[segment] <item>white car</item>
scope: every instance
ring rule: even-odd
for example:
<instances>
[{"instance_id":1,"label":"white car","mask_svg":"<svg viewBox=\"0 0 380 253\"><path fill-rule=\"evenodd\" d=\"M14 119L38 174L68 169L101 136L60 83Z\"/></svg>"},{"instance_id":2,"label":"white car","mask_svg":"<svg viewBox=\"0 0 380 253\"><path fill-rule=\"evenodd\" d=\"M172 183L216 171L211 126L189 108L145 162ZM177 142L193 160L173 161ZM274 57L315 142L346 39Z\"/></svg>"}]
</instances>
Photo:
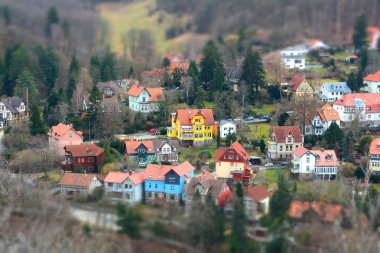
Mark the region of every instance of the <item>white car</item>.
<instances>
[{"instance_id":1,"label":"white car","mask_svg":"<svg viewBox=\"0 0 380 253\"><path fill-rule=\"evenodd\" d=\"M247 119L246 117L246 121L252 121L256 118L252 117L248 117Z\"/></svg>"},{"instance_id":2,"label":"white car","mask_svg":"<svg viewBox=\"0 0 380 253\"><path fill-rule=\"evenodd\" d=\"M268 163L263 166L267 167L271 167L275 165L272 163Z\"/></svg>"}]
</instances>

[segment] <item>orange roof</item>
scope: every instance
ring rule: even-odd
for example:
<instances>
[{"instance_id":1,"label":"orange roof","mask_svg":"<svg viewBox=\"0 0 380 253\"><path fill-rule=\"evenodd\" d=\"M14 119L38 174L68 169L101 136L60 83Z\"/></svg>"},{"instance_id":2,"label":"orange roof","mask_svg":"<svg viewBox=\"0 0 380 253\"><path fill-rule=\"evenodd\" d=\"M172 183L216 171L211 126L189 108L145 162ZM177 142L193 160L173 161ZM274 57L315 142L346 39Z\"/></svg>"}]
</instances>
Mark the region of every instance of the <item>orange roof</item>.
<instances>
[{"instance_id":1,"label":"orange roof","mask_svg":"<svg viewBox=\"0 0 380 253\"><path fill-rule=\"evenodd\" d=\"M131 175L129 172L116 172L110 171L104 180L104 182L107 182L120 184L126 180L128 178L135 184L140 184L144 181L143 176L144 172L137 173L133 171Z\"/></svg>"},{"instance_id":2,"label":"orange roof","mask_svg":"<svg viewBox=\"0 0 380 253\"><path fill-rule=\"evenodd\" d=\"M52 126L48 133L47 134L47 135L52 137L58 140L61 136L65 135L70 129L76 133L81 137L84 138L82 137L82 133L81 131L77 131L73 128L72 124L67 125L62 123L60 123L56 126Z\"/></svg>"},{"instance_id":3,"label":"orange roof","mask_svg":"<svg viewBox=\"0 0 380 253\"><path fill-rule=\"evenodd\" d=\"M294 139L294 142L302 142L302 137L301 132L299 126L273 126L270 131L274 133L276 137L276 141L279 143L285 143L286 137L290 134L292 134Z\"/></svg>"},{"instance_id":4,"label":"orange roof","mask_svg":"<svg viewBox=\"0 0 380 253\"><path fill-rule=\"evenodd\" d=\"M70 173L64 173L59 182L59 185L70 186L76 186L89 187L91 184L94 178L94 177L98 178L96 174L88 174Z\"/></svg>"},{"instance_id":5,"label":"orange roof","mask_svg":"<svg viewBox=\"0 0 380 253\"><path fill-rule=\"evenodd\" d=\"M313 210L317 215L320 221L331 222L333 222L338 219L341 214L341 212L343 209L342 205L336 204L327 204L320 202L310 202L297 200L293 200L290 206L288 211L288 215L292 218L298 219L303 218L304 213L310 210Z\"/></svg>"},{"instance_id":6,"label":"orange roof","mask_svg":"<svg viewBox=\"0 0 380 253\"><path fill-rule=\"evenodd\" d=\"M217 150L215 156L215 161L219 161L220 159L223 155L228 149L232 149L244 160L242 161L246 161L250 159L250 157L246 150L243 148L239 142L236 141L229 146L231 147L222 147Z\"/></svg>"},{"instance_id":7,"label":"orange roof","mask_svg":"<svg viewBox=\"0 0 380 253\"><path fill-rule=\"evenodd\" d=\"M356 106L355 100L356 101L361 102L358 100L361 100L365 105L365 109L367 113L375 113L380 112L380 93L348 93L341 96L343 97L339 99L334 102L334 105L344 106L348 106L351 107ZM370 111L367 110L368 107L372 107Z\"/></svg>"},{"instance_id":8,"label":"orange roof","mask_svg":"<svg viewBox=\"0 0 380 253\"><path fill-rule=\"evenodd\" d=\"M368 74L364 79L364 81L367 81L380 82L380 71L379 69L376 73L372 74Z\"/></svg>"},{"instance_id":9,"label":"orange roof","mask_svg":"<svg viewBox=\"0 0 380 253\"><path fill-rule=\"evenodd\" d=\"M295 75L291 81L290 81L288 85L290 86L292 91L296 91L299 87L306 79L306 77L300 75L296 75L296 77Z\"/></svg>"},{"instance_id":10,"label":"orange roof","mask_svg":"<svg viewBox=\"0 0 380 253\"><path fill-rule=\"evenodd\" d=\"M248 188L247 192L252 198L255 202L258 202L263 200L271 196L271 193L262 185L260 184L253 187L249 188Z\"/></svg>"},{"instance_id":11,"label":"orange roof","mask_svg":"<svg viewBox=\"0 0 380 253\"><path fill-rule=\"evenodd\" d=\"M325 121L339 121L340 119L339 113L329 104L325 104L322 108L322 113L323 111L324 118L320 117L323 119L321 120L325 119Z\"/></svg>"},{"instance_id":12,"label":"orange roof","mask_svg":"<svg viewBox=\"0 0 380 253\"><path fill-rule=\"evenodd\" d=\"M194 116L197 115L202 115L204 118L206 126L207 125L213 125L216 123L215 122L212 109L177 109L176 114L175 121L179 121L181 125L192 125L191 121Z\"/></svg>"},{"instance_id":13,"label":"orange roof","mask_svg":"<svg viewBox=\"0 0 380 253\"><path fill-rule=\"evenodd\" d=\"M367 27L367 40L371 42L375 37L378 32L379 32L379 28L375 26L369 26L371 27Z\"/></svg>"},{"instance_id":14,"label":"orange roof","mask_svg":"<svg viewBox=\"0 0 380 253\"><path fill-rule=\"evenodd\" d=\"M151 98L150 99L151 102L156 102L162 99L164 94L163 88L158 87L156 88L146 88L138 84L135 84L129 89L128 94L128 95L137 97L145 90L146 90Z\"/></svg>"},{"instance_id":15,"label":"orange roof","mask_svg":"<svg viewBox=\"0 0 380 253\"><path fill-rule=\"evenodd\" d=\"M74 157L82 157L93 156L97 156L103 153L104 151L105 150L101 148L94 144L81 144L79 145L66 145L64 149L68 152Z\"/></svg>"},{"instance_id":16,"label":"orange roof","mask_svg":"<svg viewBox=\"0 0 380 253\"><path fill-rule=\"evenodd\" d=\"M200 178L200 180L216 179L214 178L216 178L215 175L210 172L206 171L207 170L202 170L200 174L199 173L198 178Z\"/></svg>"},{"instance_id":17,"label":"orange roof","mask_svg":"<svg viewBox=\"0 0 380 253\"><path fill-rule=\"evenodd\" d=\"M320 158L318 159L316 159L315 166L339 166L339 162L337 158L336 154L334 150L310 150L311 153ZM330 157L330 159L327 158Z\"/></svg>"},{"instance_id":18,"label":"orange roof","mask_svg":"<svg viewBox=\"0 0 380 253\"><path fill-rule=\"evenodd\" d=\"M155 153L155 151L153 147L153 140L137 141L131 140L127 140L126 142L125 140L126 150L127 154L132 154L137 153L137 150L140 145L144 145L147 149L147 153Z\"/></svg>"},{"instance_id":19,"label":"orange roof","mask_svg":"<svg viewBox=\"0 0 380 253\"><path fill-rule=\"evenodd\" d=\"M377 138L373 139L375 140L372 140L370 147L370 153L371 155L374 154L380 155L380 137Z\"/></svg>"},{"instance_id":20,"label":"orange roof","mask_svg":"<svg viewBox=\"0 0 380 253\"><path fill-rule=\"evenodd\" d=\"M293 152L293 154L299 157L300 157L307 152L308 152L308 150L302 146L300 146L296 148Z\"/></svg>"},{"instance_id":21,"label":"orange roof","mask_svg":"<svg viewBox=\"0 0 380 253\"><path fill-rule=\"evenodd\" d=\"M166 175L170 170L174 170L179 176L185 176L189 177L190 172L195 170L195 168L187 161L176 166L170 165L166 165L148 164L143 177L146 181L146 179L153 180L164 180Z\"/></svg>"}]
</instances>

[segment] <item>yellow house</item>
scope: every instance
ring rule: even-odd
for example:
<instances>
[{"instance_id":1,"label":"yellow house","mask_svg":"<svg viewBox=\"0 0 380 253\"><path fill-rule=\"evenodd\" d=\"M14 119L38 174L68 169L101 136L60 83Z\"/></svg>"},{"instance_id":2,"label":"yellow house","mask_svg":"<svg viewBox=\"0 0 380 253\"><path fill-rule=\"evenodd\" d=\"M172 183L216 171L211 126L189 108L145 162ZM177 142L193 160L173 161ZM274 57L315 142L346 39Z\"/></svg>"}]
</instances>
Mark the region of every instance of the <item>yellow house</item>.
<instances>
[{"instance_id":1,"label":"yellow house","mask_svg":"<svg viewBox=\"0 0 380 253\"><path fill-rule=\"evenodd\" d=\"M293 77L293 79L289 82L288 87L288 95L290 94L289 92L295 93L295 96L292 97L307 96L313 96L314 91L313 88L310 83L306 78L306 77L299 75L297 75Z\"/></svg>"},{"instance_id":2,"label":"yellow house","mask_svg":"<svg viewBox=\"0 0 380 253\"><path fill-rule=\"evenodd\" d=\"M180 142L182 146L202 146L206 144L211 144L213 139L214 134L217 129L213 115L212 109L179 109L174 113L172 114L171 123L171 127L167 127L167 136L171 138L177 138Z\"/></svg>"}]
</instances>

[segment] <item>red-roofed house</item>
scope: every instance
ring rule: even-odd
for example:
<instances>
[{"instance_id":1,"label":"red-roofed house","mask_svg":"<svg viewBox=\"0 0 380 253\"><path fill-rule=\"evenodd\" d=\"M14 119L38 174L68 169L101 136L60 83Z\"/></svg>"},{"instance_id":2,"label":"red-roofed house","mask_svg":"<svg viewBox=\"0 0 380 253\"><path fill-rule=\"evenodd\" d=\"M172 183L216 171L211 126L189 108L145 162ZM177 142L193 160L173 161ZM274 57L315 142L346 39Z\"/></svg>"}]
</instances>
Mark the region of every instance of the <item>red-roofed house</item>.
<instances>
[{"instance_id":1,"label":"red-roofed house","mask_svg":"<svg viewBox=\"0 0 380 253\"><path fill-rule=\"evenodd\" d=\"M64 147L67 145L78 145L83 143L83 139L82 132L78 131L77 131L73 128L72 124L67 125L62 123L57 124L59 125L53 126L51 128L48 132L49 149L55 150L59 155L63 155L65 154Z\"/></svg>"},{"instance_id":2,"label":"red-roofed house","mask_svg":"<svg viewBox=\"0 0 380 253\"><path fill-rule=\"evenodd\" d=\"M248 167L249 163L250 157L246 150L242 147L240 143L236 141L236 142L232 143L229 147L222 147L217 150L215 154L215 161L216 177L221 178L232 178L236 180L249 180L251 173L251 169Z\"/></svg>"},{"instance_id":3,"label":"red-roofed house","mask_svg":"<svg viewBox=\"0 0 380 253\"><path fill-rule=\"evenodd\" d=\"M375 126L380 124L380 93L353 93L349 94L346 94L341 98L334 102L333 107L339 114L341 122L345 123L349 123L357 117L359 118L359 120L369 126Z\"/></svg>"},{"instance_id":4,"label":"red-roofed house","mask_svg":"<svg viewBox=\"0 0 380 253\"><path fill-rule=\"evenodd\" d=\"M338 112L329 104L325 104L323 107L315 110L310 113L309 123L305 128L305 135L321 135L328 129L330 125L334 122L338 124L339 127L340 123L340 117Z\"/></svg>"},{"instance_id":5,"label":"red-roofed house","mask_svg":"<svg viewBox=\"0 0 380 253\"><path fill-rule=\"evenodd\" d=\"M61 193L70 196L76 195L80 195L85 196L92 193L95 188L101 186L101 182L99 177L95 174L87 174L69 173L65 173L61 178L58 184L60 188Z\"/></svg>"},{"instance_id":6,"label":"red-roofed house","mask_svg":"<svg viewBox=\"0 0 380 253\"><path fill-rule=\"evenodd\" d=\"M302 145L303 147L304 137L301 133L299 126L273 126L270 130L268 145L268 154L269 158L274 159L282 159L291 158L293 150Z\"/></svg>"},{"instance_id":7,"label":"red-roofed house","mask_svg":"<svg viewBox=\"0 0 380 253\"><path fill-rule=\"evenodd\" d=\"M156 87L160 87L163 79L164 75L166 72L165 68L161 68L159 69L155 69L147 71L143 71L141 74L142 83L149 85L147 86Z\"/></svg>"},{"instance_id":8,"label":"red-roofed house","mask_svg":"<svg viewBox=\"0 0 380 253\"><path fill-rule=\"evenodd\" d=\"M77 166L83 166L84 170L88 173L99 173L102 162L103 155L104 149L101 148L94 144L83 144L79 145L68 145L64 147L66 159L63 163L65 169L69 170L73 170Z\"/></svg>"},{"instance_id":9,"label":"red-roofed house","mask_svg":"<svg viewBox=\"0 0 380 253\"><path fill-rule=\"evenodd\" d=\"M164 100L164 92L163 88L158 87L156 88L146 88L138 84L134 84L129 90L128 92L129 98L129 108L134 111L146 113L153 112L155 112L159 110L159 106L158 105L159 101Z\"/></svg>"},{"instance_id":10,"label":"red-roofed house","mask_svg":"<svg viewBox=\"0 0 380 253\"><path fill-rule=\"evenodd\" d=\"M211 144L213 139L214 133L215 135L217 131L217 127L214 118L212 109L177 109L176 113L173 113L171 120L172 126L167 128L167 133L168 137L173 138L177 138L180 142L182 146L202 146L206 144Z\"/></svg>"},{"instance_id":11,"label":"red-roofed house","mask_svg":"<svg viewBox=\"0 0 380 253\"><path fill-rule=\"evenodd\" d=\"M293 167L291 170L292 173L298 174L302 176L308 177L312 176L317 179L328 180L332 180L336 178L337 173L339 169L339 162L336 155L334 150L323 150L325 149L317 150L308 150L301 146L293 150L293 157L292 161Z\"/></svg>"},{"instance_id":12,"label":"red-roofed house","mask_svg":"<svg viewBox=\"0 0 380 253\"><path fill-rule=\"evenodd\" d=\"M362 88L361 89L362 91L372 93L379 93L380 91L380 70L377 71L377 72L373 74L369 74L365 77L364 78L364 84Z\"/></svg>"},{"instance_id":13,"label":"red-roofed house","mask_svg":"<svg viewBox=\"0 0 380 253\"><path fill-rule=\"evenodd\" d=\"M299 75L297 75L293 77L293 78L288 84L288 94L293 93L295 94L295 97L300 96L304 96L306 95L312 97L314 92L313 88L310 83L306 78L306 77Z\"/></svg>"},{"instance_id":14,"label":"red-roofed house","mask_svg":"<svg viewBox=\"0 0 380 253\"><path fill-rule=\"evenodd\" d=\"M371 26L367 28L367 35L368 35L367 39L368 43L368 49L373 50L377 50L377 44L380 37L380 31L379 27L373 26Z\"/></svg>"},{"instance_id":15,"label":"red-roofed house","mask_svg":"<svg viewBox=\"0 0 380 253\"><path fill-rule=\"evenodd\" d=\"M127 158L130 163L136 164L141 167L145 167L146 165L151 163L154 161L155 157L155 153L154 144L153 140L136 141L134 140L128 140L126 141L125 142L126 150L126 154L125 154Z\"/></svg>"},{"instance_id":16,"label":"red-roofed house","mask_svg":"<svg viewBox=\"0 0 380 253\"><path fill-rule=\"evenodd\" d=\"M380 174L380 137L378 137L373 140L372 141L370 147L370 156L369 167L372 173Z\"/></svg>"},{"instance_id":17,"label":"red-roofed house","mask_svg":"<svg viewBox=\"0 0 380 253\"><path fill-rule=\"evenodd\" d=\"M288 216L294 220L299 221L304 221L308 222L313 221L310 219L316 220L323 223L340 223L344 215L344 208L339 204L328 204L320 202L312 202L297 200L293 200L290 205L288 212Z\"/></svg>"},{"instance_id":18,"label":"red-roofed house","mask_svg":"<svg viewBox=\"0 0 380 253\"><path fill-rule=\"evenodd\" d=\"M132 172L116 172L110 171L104 180L106 197L111 200L119 202L120 201L124 202L130 205L141 203L143 199L143 192L144 172L138 172L140 173Z\"/></svg>"}]
</instances>

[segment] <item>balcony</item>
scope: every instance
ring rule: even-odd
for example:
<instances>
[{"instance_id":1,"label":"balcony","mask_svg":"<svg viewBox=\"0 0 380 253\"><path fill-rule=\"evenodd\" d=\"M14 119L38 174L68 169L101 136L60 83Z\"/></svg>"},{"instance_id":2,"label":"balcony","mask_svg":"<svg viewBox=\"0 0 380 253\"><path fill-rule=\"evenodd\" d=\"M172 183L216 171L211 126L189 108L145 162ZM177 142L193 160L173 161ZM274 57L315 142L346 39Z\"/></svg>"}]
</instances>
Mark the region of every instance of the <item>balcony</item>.
<instances>
[{"instance_id":1,"label":"balcony","mask_svg":"<svg viewBox=\"0 0 380 253\"><path fill-rule=\"evenodd\" d=\"M194 128L193 130L193 127L183 127L185 126L181 127L181 131L184 132L193 132Z\"/></svg>"}]
</instances>

